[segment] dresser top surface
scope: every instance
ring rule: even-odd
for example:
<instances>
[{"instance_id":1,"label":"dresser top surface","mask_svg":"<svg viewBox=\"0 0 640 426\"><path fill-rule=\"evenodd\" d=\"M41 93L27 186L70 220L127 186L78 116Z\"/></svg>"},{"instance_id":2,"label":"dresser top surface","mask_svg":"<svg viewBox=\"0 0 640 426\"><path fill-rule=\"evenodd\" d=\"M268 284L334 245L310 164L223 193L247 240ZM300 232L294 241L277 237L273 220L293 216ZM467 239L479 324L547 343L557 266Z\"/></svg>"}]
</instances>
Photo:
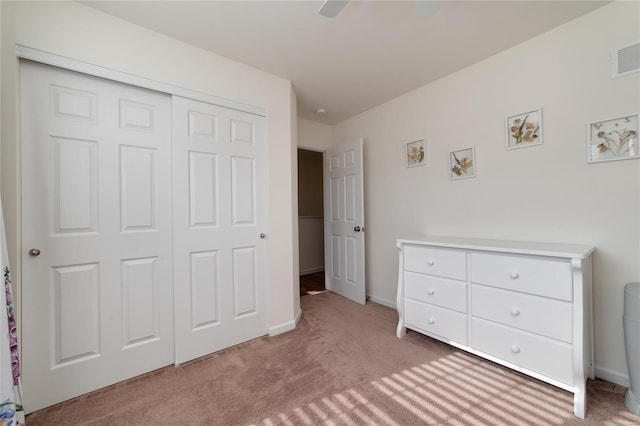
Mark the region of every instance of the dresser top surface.
<instances>
[{"instance_id":1,"label":"dresser top surface","mask_svg":"<svg viewBox=\"0 0 640 426\"><path fill-rule=\"evenodd\" d=\"M455 237L429 236L415 239L398 239L397 242L398 247L406 244L475 250L497 252L502 252L543 256L567 258L576 258L580 259L587 258L596 248L588 245L557 243L536 242L528 241L517 241L482 239Z\"/></svg>"}]
</instances>

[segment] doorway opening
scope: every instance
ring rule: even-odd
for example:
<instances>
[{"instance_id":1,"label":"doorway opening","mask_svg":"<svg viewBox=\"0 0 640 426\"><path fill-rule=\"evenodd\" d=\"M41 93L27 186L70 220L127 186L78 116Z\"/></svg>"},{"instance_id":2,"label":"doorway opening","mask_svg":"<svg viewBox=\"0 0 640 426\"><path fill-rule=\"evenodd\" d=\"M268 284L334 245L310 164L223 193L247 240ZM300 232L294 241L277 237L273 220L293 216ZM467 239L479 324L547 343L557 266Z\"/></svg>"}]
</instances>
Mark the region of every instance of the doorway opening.
<instances>
[{"instance_id":1,"label":"doorway opening","mask_svg":"<svg viewBox=\"0 0 640 426\"><path fill-rule=\"evenodd\" d=\"M300 296L319 294L325 290L324 234L323 161L323 152L298 148L297 154L298 160L298 204L299 248Z\"/></svg>"}]
</instances>

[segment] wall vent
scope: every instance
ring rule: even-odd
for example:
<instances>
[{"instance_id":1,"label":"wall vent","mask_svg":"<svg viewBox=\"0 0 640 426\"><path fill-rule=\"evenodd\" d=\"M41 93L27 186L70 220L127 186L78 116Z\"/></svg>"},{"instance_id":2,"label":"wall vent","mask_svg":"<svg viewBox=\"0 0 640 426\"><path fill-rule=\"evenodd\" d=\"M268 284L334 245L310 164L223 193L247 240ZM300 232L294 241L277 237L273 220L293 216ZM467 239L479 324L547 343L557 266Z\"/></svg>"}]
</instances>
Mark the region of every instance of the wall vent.
<instances>
[{"instance_id":1,"label":"wall vent","mask_svg":"<svg viewBox=\"0 0 640 426\"><path fill-rule=\"evenodd\" d=\"M640 72L640 42L625 46L612 50L611 55L611 66L612 78L616 78L631 74L636 72Z\"/></svg>"}]
</instances>

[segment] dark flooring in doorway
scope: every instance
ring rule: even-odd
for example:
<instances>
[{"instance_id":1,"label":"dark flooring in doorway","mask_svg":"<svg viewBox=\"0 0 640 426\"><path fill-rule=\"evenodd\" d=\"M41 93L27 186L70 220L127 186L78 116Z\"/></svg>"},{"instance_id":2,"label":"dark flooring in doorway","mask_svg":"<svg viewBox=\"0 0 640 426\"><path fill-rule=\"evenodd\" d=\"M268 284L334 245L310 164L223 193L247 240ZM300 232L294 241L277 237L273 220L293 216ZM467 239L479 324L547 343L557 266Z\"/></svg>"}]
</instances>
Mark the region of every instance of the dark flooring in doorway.
<instances>
[{"instance_id":1,"label":"dark flooring in doorway","mask_svg":"<svg viewBox=\"0 0 640 426\"><path fill-rule=\"evenodd\" d=\"M300 276L300 296L310 295L314 295L325 291L325 278L324 271L313 273Z\"/></svg>"}]
</instances>

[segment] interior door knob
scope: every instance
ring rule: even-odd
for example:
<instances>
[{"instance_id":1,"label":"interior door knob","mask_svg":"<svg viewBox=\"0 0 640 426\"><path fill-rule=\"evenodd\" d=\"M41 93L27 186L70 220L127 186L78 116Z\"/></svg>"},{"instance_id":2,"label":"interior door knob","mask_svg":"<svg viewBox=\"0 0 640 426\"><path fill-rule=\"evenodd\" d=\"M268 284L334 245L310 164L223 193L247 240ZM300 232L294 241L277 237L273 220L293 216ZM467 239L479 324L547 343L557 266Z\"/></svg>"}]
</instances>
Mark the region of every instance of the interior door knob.
<instances>
[{"instance_id":1,"label":"interior door knob","mask_svg":"<svg viewBox=\"0 0 640 426\"><path fill-rule=\"evenodd\" d=\"M259 235L261 239L265 239L266 238L266 234L264 233L262 233Z\"/></svg>"},{"instance_id":2,"label":"interior door knob","mask_svg":"<svg viewBox=\"0 0 640 426\"><path fill-rule=\"evenodd\" d=\"M361 227L359 226L355 226L354 229L355 232L359 232L361 231Z\"/></svg>"},{"instance_id":3,"label":"interior door knob","mask_svg":"<svg viewBox=\"0 0 640 426\"><path fill-rule=\"evenodd\" d=\"M41 251L39 249L35 248L31 249L30 249L28 253L32 256L36 256L40 255Z\"/></svg>"}]
</instances>

